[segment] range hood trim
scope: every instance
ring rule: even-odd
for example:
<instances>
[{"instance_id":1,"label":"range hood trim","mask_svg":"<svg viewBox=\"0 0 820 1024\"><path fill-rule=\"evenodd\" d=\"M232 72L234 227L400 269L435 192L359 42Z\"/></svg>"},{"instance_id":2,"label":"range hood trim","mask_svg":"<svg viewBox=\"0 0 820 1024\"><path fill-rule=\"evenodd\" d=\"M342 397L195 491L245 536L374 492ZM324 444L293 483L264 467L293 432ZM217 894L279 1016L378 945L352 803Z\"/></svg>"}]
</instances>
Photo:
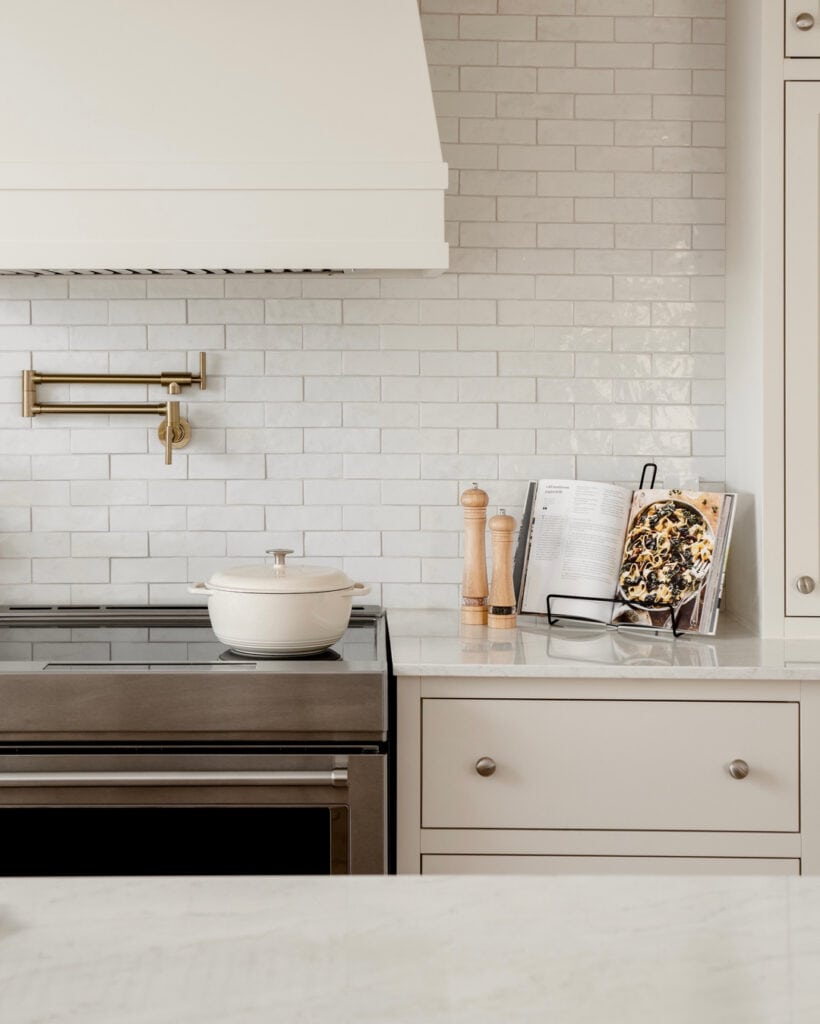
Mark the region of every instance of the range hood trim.
<instances>
[{"instance_id":1,"label":"range hood trim","mask_svg":"<svg viewBox=\"0 0 820 1024\"><path fill-rule=\"evenodd\" d=\"M61 190L137 190L192 189L317 190L446 189L448 185L448 167L446 163L311 163L299 162L241 163L19 163L0 161L0 189L18 191Z\"/></svg>"}]
</instances>

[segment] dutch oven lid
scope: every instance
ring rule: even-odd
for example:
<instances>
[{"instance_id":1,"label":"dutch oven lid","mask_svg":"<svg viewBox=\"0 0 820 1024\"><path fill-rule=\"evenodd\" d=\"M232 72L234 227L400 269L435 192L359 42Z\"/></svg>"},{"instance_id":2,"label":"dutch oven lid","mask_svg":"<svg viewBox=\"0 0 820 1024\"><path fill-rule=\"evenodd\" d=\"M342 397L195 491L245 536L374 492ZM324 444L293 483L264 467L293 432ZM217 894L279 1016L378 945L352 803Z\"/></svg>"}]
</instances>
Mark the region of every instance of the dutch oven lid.
<instances>
[{"instance_id":1,"label":"dutch oven lid","mask_svg":"<svg viewBox=\"0 0 820 1024\"><path fill-rule=\"evenodd\" d=\"M289 549L273 549L266 552L274 557L274 566L260 565L241 566L215 573L208 583L208 587L213 590L258 593L305 594L344 590L353 586L353 582L343 571L331 567L310 565L285 565L285 556L293 552Z\"/></svg>"}]
</instances>

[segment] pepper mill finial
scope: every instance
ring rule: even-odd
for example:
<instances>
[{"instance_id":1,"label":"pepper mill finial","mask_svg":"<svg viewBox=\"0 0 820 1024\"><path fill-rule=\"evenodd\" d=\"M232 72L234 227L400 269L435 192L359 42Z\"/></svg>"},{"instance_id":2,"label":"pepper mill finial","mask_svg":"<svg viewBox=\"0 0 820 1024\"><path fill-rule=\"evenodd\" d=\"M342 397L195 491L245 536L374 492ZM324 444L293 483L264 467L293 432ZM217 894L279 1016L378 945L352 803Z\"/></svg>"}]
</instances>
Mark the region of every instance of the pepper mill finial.
<instances>
[{"instance_id":1,"label":"pepper mill finial","mask_svg":"<svg viewBox=\"0 0 820 1024\"><path fill-rule=\"evenodd\" d=\"M488 503L488 494L473 481L473 486L462 493L460 502L464 510L465 544L464 567L462 581L462 597L461 620L463 624L474 625L487 625L487 601L488 591L485 538L486 526L486 510Z\"/></svg>"},{"instance_id":2,"label":"pepper mill finial","mask_svg":"<svg viewBox=\"0 0 820 1024\"><path fill-rule=\"evenodd\" d=\"M488 627L508 629L516 627L516 604L512 573L512 557L513 537L517 521L502 508L497 515L492 517L489 522L492 544L493 563L492 578L489 596Z\"/></svg>"}]
</instances>

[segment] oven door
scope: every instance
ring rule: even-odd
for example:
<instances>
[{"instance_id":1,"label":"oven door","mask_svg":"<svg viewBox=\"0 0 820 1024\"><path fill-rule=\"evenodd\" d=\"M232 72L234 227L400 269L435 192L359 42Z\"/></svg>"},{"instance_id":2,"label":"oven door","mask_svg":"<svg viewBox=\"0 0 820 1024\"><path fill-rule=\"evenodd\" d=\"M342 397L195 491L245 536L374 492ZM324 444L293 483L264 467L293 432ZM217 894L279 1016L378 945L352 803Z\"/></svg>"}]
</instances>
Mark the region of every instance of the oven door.
<instances>
[{"instance_id":1,"label":"oven door","mask_svg":"<svg viewBox=\"0 0 820 1024\"><path fill-rule=\"evenodd\" d=\"M59 746L16 747L0 752L0 876L72 875L195 875L383 873L386 869L386 756L377 746L340 750L253 745L82 746L68 744Z\"/></svg>"}]
</instances>

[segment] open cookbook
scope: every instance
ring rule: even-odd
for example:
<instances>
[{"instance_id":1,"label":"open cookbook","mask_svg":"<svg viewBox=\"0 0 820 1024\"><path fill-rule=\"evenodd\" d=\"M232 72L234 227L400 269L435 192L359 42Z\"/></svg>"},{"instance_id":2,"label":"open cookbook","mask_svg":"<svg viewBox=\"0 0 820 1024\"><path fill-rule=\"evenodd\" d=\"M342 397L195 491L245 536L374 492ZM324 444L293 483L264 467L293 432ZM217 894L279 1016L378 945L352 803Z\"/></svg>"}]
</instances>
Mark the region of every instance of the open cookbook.
<instances>
[{"instance_id":1,"label":"open cookbook","mask_svg":"<svg viewBox=\"0 0 820 1024\"><path fill-rule=\"evenodd\" d=\"M710 635L715 634L736 494L654 489L631 491L612 484L570 480L543 480L530 483L516 554L514 574L519 613L547 614L547 597L551 594L549 610L554 617L569 617L624 624Z\"/></svg>"}]
</instances>

